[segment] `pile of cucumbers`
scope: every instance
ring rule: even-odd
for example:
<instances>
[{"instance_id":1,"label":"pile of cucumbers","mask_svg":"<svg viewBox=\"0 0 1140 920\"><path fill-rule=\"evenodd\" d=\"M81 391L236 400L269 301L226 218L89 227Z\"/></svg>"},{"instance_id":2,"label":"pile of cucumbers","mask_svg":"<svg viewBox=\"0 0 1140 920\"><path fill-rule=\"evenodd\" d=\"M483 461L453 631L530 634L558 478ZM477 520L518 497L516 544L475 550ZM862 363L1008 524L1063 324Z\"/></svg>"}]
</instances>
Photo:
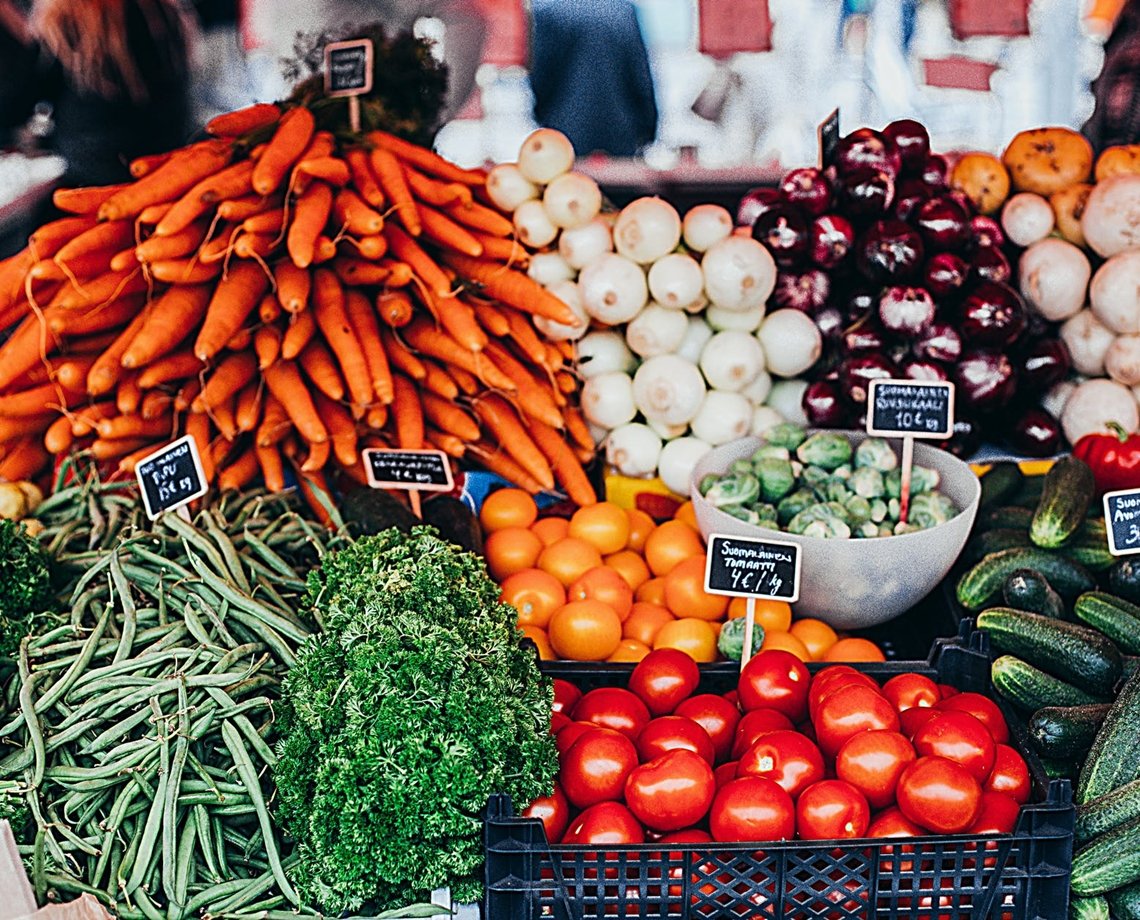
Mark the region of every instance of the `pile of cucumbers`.
<instances>
[{"instance_id":1,"label":"pile of cucumbers","mask_svg":"<svg viewBox=\"0 0 1140 920\"><path fill-rule=\"evenodd\" d=\"M983 477L983 507L965 558L973 564L957 582L957 602L973 613L997 654L991 672L994 689L1025 715L1031 739L1050 775L1075 779L1077 808L1070 915L1081 920L1140 920L1140 672L1140 565L1111 556L1090 468L1080 460L1066 456L1043 477L1025 478L1015 464L999 464Z\"/></svg>"}]
</instances>

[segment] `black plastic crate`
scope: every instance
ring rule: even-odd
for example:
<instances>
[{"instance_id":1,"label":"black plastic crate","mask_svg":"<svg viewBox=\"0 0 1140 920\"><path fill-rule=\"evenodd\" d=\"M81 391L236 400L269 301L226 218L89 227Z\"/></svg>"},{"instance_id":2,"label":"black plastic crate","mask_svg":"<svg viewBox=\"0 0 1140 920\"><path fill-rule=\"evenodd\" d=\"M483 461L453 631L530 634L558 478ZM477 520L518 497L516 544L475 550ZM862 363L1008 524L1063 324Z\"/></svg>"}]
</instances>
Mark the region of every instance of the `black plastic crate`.
<instances>
[{"instance_id":1,"label":"black plastic crate","mask_svg":"<svg viewBox=\"0 0 1140 920\"><path fill-rule=\"evenodd\" d=\"M496 795L489 804L485 827L486 850L484 920L590 920L607 917L684 920L777 920L781 918L971 920L1063 920L1067 915L1074 813L1068 780L1047 780L1018 720L1006 711L1013 743L1029 763L1034 785L1034 799L1023 807L1013 835L973 837L964 835L887 840L771 842L763 846L723 844L670 845L667 852L655 843L624 847L618 852L599 852L548 843L541 821L516 817L508 797ZM964 690L990 693L986 638L964 621L957 639L935 640L926 662L887 662L855 666L881 681L904 671L916 671ZM632 665L557 664L543 667L547 673L574 681L583 689L626 685ZM703 665L700 692L724 692L735 686L736 665Z\"/></svg>"}]
</instances>

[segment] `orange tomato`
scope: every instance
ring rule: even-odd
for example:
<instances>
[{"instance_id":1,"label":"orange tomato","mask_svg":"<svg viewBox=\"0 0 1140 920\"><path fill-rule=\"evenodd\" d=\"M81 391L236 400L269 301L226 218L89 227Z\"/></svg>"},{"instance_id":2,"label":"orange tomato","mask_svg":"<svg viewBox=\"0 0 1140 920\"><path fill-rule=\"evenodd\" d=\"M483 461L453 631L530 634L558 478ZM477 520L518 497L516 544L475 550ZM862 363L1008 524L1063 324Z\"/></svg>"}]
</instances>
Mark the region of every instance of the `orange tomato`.
<instances>
[{"instance_id":1,"label":"orange tomato","mask_svg":"<svg viewBox=\"0 0 1140 920\"><path fill-rule=\"evenodd\" d=\"M665 578L651 578L638 587L635 592L635 601L652 603L663 606L665 605Z\"/></svg>"},{"instance_id":2,"label":"orange tomato","mask_svg":"<svg viewBox=\"0 0 1140 920\"><path fill-rule=\"evenodd\" d=\"M606 660L610 662L639 662L652 651L648 645L633 639L622 639L616 651Z\"/></svg>"},{"instance_id":3,"label":"orange tomato","mask_svg":"<svg viewBox=\"0 0 1140 920\"><path fill-rule=\"evenodd\" d=\"M618 572L634 591L650 578L650 572L641 555L634 550L624 550L604 557L604 563Z\"/></svg>"},{"instance_id":4,"label":"orange tomato","mask_svg":"<svg viewBox=\"0 0 1140 920\"><path fill-rule=\"evenodd\" d=\"M704 553L704 547L698 533L681 521L671 520L659 525L647 538L645 549L646 561L652 573L657 576L667 575L676 565L688 558Z\"/></svg>"},{"instance_id":5,"label":"orange tomato","mask_svg":"<svg viewBox=\"0 0 1140 920\"><path fill-rule=\"evenodd\" d=\"M707 559L702 555L689 557L678 564L665 576L665 604L676 617L693 617L709 621L723 618L728 606L729 597L706 593L703 586Z\"/></svg>"},{"instance_id":6,"label":"orange tomato","mask_svg":"<svg viewBox=\"0 0 1140 920\"><path fill-rule=\"evenodd\" d=\"M633 591L619 572L605 565L588 570L576 579L567 590L567 601L598 600L611 606L623 622L628 615L633 604Z\"/></svg>"},{"instance_id":7,"label":"orange tomato","mask_svg":"<svg viewBox=\"0 0 1140 920\"><path fill-rule=\"evenodd\" d=\"M540 539L544 546L548 546L568 535L569 527L569 522L566 518L549 517L536 521L531 527L531 531Z\"/></svg>"},{"instance_id":8,"label":"orange tomato","mask_svg":"<svg viewBox=\"0 0 1140 920\"><path fill-rule=\"evenodd\" d=\"M527 625L519 627L524 636L532 640L537 647L539 654L540 660L556 660L558 656L555 653L552 647L547 633L544 629L534 626Z\"/></svg>"},{"instance_id":9,"label":"orange tomato","mask_svg":"<svg viewBox=\"0 0 1140 920\"><path fill-rule=\"evenodd\" d=\"M485 531L492 532L508 527L519 527L528 528L537 520L538 508L530 494L519 488L502 488L488 495L481 508L479 516L480 523Z\"/></svg>"},{"instance_id":10,"label":"orange tomato","mask_svg":"<svg viewBox=\"0 0 1140 920\"><path fill-rule=\"evenodd\" d=\"M641 553L649 534L654 530L657 525L653 518L645 512L638 509L627 509L626 513L630 524L630 530L627 545L628 549Z\"/></svg>"},{"instance_id":11,"label":"orange tomato","mask_svg":"<svg viewBox=\"0 0 1140 920\"><path fill-rule=\"evenodd\" d=\"M648 646L652 644L657 633L662 626L674 620L673 615L664 607L657 604L638 601L634 604L629 615L623 623L623 637L641 642Z\"/></svg>"},{"instance_id":12,"label":"orange tomato","mask_svg":"<svg viewBox=\"0 0 1140 920\"><path fill-rule=\"evenodd\" d=\"M779 631L766 632L760 650L778 649L790 652L805 662L812 660L809 651L802 641L789 632Z\"/></svg>"},{"instance_id":13,"label":"orange tomato","mask_svg":"<svg viewBox=\"0 0 1140 920\"><path fill-rule=\"evenodd\" d=\"M885 660L885 656L880 648L868 639L855 637L849 637L840 639L832 645L821 659L828 662L880 662Z\"/></svg>"},{"instance_id":14,"label":"orange tomato","mask_svg":"<svg viewBox=\"0 0 1140 920\"><path fill-rule=\"evenodd\" d=\"M653 639L653 649L674 648L686 652L698 663L707 663L715 660L717 652L717 638L715 632L707 621L695 618L684 618L668 622L661 626Z\"/></svg>"},{"instance_id":15,"label":"orange tomato","mask_svg":"<svg viewBox=\"0 0 1140 920\"><path fill-rule=\"evenodd\" d=\"M786 602L777 600L757 599L755 603L754 621L763 627L765 632L772 631L780 632L789 630L792 623L792 607ZM742 597L733 597L730 602L728 609L728 619L734 619L745 616L747 599Z\"/></svg>"},{"instance_id":16,"label":"orange tomato","mask_svg":"<svg viewBox=\"0 0 1140 920\"><path fill-rule=\"evenodd\" d=\"M569 535L587 541L593 545L603 554L615 553L625 548L628 542L630 530L630 520L626 511L616 504L609 502L600 502L593 505L580 508L570 519Z\"/></svg>"},{"instance_id":17,"label":"orange tomato","mask_svg":"<svg viewBox=\"0 0 1140 920\"><path fill-rule=\"evenodd\" d=\"M695 531L699 531L699 525L696 518L694 506L691 500L681 504L673 515L673 520L681 521L689 526Z\"/></svg>"},{"instance_id":18,"label":"orange tomato","mask_svg":"<svg viewBox=\"0 0 1140 920\"><path fill-rule=\"evenodd\" d=\"M565 659L603 661L616 651L622 638L622 625L617 613L608 605L598 600L582 600L568 603L557 610L550 619L548 630L551 646L560 657Z\"/></svg>"},{"instance_id":19,"label":"orange tomato","mask_svg":"<svg viewBox=\"0 0 1140 920\"><path fill-rule=\"evenodd\" d=\"M794 636L800 640L808 650L812 660L820 660L824 655L838 639L836 632L827 624L819 619L811 618L804 618L793 623L789 631Z\"/></svg>"},{"instance_id":20,"label":"orange tomato","mask_svg":"<svg viewBox=\"0 0 1140 920\"><path fill-rule=\"evenodd\" d=\"M568 586L588 570L602 565L602 558L596 547L581 539L567 536L543 548L537 556L537 567L557 578L564 586Z\"/></svg>"},{"instance_id":21,"label":"orange tomato","mask_svg":"<svg viewBox=\"0 0 1140 920\"><path fill-rule=\"evenodd\" d=\"M519 626L529 625L542 628L546 627L553 612L566 603L566 592L560 582L551 575L536 568L526 568L511 575L502 582L502 600L517 609Z\"/></svg>"},{"instance_id":22,"label":"orange tomato","mask_svg":"<svg viewBox=\"0 0 1140 920\"><path fill-rule=\"evenodd\" d=\"M484 552L490 573L495 580L501 582L514 573L534 566L543 547L539 538L528 529L520 527L506 527L489 534L484 542Z\"/></svg>"}]
</instances>

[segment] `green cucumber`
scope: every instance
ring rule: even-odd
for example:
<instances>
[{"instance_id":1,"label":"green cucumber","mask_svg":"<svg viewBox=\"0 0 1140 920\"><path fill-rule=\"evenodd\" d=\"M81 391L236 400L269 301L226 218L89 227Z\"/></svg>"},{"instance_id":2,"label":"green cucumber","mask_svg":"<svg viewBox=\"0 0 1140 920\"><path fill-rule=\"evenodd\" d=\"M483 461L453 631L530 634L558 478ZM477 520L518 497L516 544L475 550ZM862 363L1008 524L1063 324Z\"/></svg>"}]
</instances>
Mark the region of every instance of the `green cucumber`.
<instances>
[{"instance_id":1,"label":"green cucumber","mask_svg":"<svg viewBox=\"0 0 1140 920\"><path fill-rule=\"evenodd\" d=\"M981 532L970 539L965 554L966 560L972 564L977 562L991 553L1010 548L1019 547L1027 547L1031 545L1027 531L1023 529L998 528Z\"/></svg>"},{"instance_id":2,"label":"green cucumber","mask_svg":"<svg viewBox=\"0 0 1140 920\"><path fill-rule=\"evenodd\" d=\"M1126 680L1132 677L1140 668L1140 656L1136 656L1122 655L1123 663L1123 676Z\"/></svg>"},{"instance_id":3,"label":"green cucumber","mask_svg":"<svg viewBox=\"0 0 1140 920\"><path fill-rule=\"evenodd\" d=\"M1022 487L1025 477L1017 463L1012 461L1002 461L994 464L981 478L981 490L980 509L986 509L990 507L1004 504L1014 496Z\"/></svg>"},{"instance_id":4,"label":"green cucumber","mask_svg":"<svg viewBox=\"0 0 1140 920\"><path fill-rule=\"evenodd\" d=\"M1013 505L997 506L977 515L975 526L975 531L985 531L997 529L1009 529L1024 530L1027 534L1033 518L1033 513L1031 509Z\"/></svg>"},{"instance_id":5,"label":"green cucumber","mask_svg":"<svg viewBox=\"0 0 1140 920\"><path fill-rule=\"evenodd\" d=\"M1070 707L1045 707L1034 713L1028 724L1030 736L1035 748L1042 756L1052 758L1075 758L1084 754L1091 746L1109 708L1109 704L1090 704Z\"/></svg>"},{"instance_id":6,"label":"green cucumber","mask_svg":"<svg viewBox=\"0 0 1140 920\"><path fill-rule=\"evenodd\" d=\"M1069 920L1112 920L1108 901L1104 896L1085 897L1074 897L1070 898L1069 915Z\"/></svg>"},{"instance_id":7,"label":"green cucumber","mask_svg":"<svg viewBox=\"0 0 1140 920\"><path fill-rule=\"evenodd\" d=\"M1072 598L1095 587L1095 581L1085 567L1059 554L1033 547L1016 547L989 554L964 573L957 584L956 594L958 602L964 607L973 611L982 609L999 593L1006 578L1016 570L1026 568L1039 572L1062 598Z\"/></svg>"},{"instance_id":8,"label":"green cucumber","mask_svg":"<svg viewBox=\"0 0 1140 920\"><path fill-rule=\"evenodd\" d=\"M1140 881L1140 818L1122 825L1093 839L1075 853L1072 864L1071 889L1074 894L1084 897L1103 894Z\"/></svg>"},{"instance_id":9,"label":"green cucumber","mask_svg":"<svg viewBox=\"0 0 1140 920\"><path fill-rule=\"evenodd\" d=\"M1005 698L1026 711L1033 712L1048 706L1073 706L1105 702L1072 685L1050 675L1014 656L1005 655L996 659L991 666L991 679L996 690Z\"/></svg>"},{"instance_id":10,"label":"green cucumber","mask_svg":"<svg viewBox=\"0 0 1140 920\"><path fill-rule=\"evenodd\" d=\"M1095 481L1091 468L1081 460L1069 455L1055 462L1046 475L1041 495L1033 515L1030 527L1030 538L1034 544L1043 548L1058 548L1071 539L1084 521L1095 492Z\"/></svg>"},{"instance_id":11,"label":"green cucumber","mask_svg":"<svg viewBox=\"0 0 1140 920\"><path fill-rule=\"evenodd\" d=\"M1140 746L1137 742L1137 731L1140 724L1140 671L1127 680L1113 704L1082 768L1076 790L1076 803L1083 804L1116 789L1140 777Z\"/></svg>"},{"instance_id":12,"label":"green cucumber","mask_svg":"<svg viewBox=\"0 0 1140 920\"><path fill-rule=\"evenodd\" d=\"M1113 566L1116 560L1109 550L1106 538L1086 538L1079 535L1074 541L1064 546L1057 552L1095 572L1105 571Z\"/></svg>"},{"instance_id":13,"label":"green cucumber","mask_svg":"<svg viewBox=\"0 0 1140 920\"><path fill-rule=\"evenodd\" d=\"M1110 695L1122 674L1122 663L1119 652L1110 640L1096 630L1083 625L1004 607L994 607L983 611L976 617L976 626L987 632L991 644L997 651L1017 656L1029 663L1092 694Z\"/></svg>"},{"instance_id":14,"label":"green cucumber","mask_svg":"<svg viewBox=\"0 0 1140 920\"><path fill-rule=\"evenodd\" d=\"M1079 596L1074 605L1074 612L1077 617L1102 633L1114 642L1121 651L1134 655L1140 654L1140 607L1126 600L1104 592L1089 592Z\"/></svg>"},{"instance_id":15,"label":"green cucumber","mask_svg":"<svg viewBox=\"0 0 1140 920\"><path fill-rule=\"evenodd\" d=\"M1140 884L1133 884L1116 890L1108 894L1107 898L1113 920L1140 920Z\"/></svg>"},{"instance_id":16,"label":"green cucumber","mask_svg":"<svg viewBox=\"0 0 1140 920\"><path fill-rule=\"evenodd\" d=\"M1026 507L1031 510L1035 507L1039 500L1043 490L1045 477L1040 475L1027 476L1020 490L1012 498L1009 504Z\"/></svg>"},{"instance_id":17,"label":"green cucumber","mask_svg":"<svg viewBox=\"0 0 1140 920\"><path fill-rule=\"evenodd\" d=\"M1050 779L1075 779L1079 767L1070 760L1062 759L1052 759L1042 757L1040 760L1046 776Z\"/></svg>"},{"instance_id":18,"label":"green cucumber","mask_svg":"<svg viewBox=\"0 0 1140 920\"><path fill-rule=\"evenodd\" d=\"M1031 569L1018 569L1009 575L1003 586L1003 597L1007 606L1020 610L1025 610L1047 616L1058 618L1066 618L1066 605L1041 574Z\"/></svg>"},{"instance_id":19,"label":"green cucumber","mask_svg":"<svg viewBox=\"0 0 1140 920\"><path fill-rule=\"evenodd\" d=\"M1074 833L1077 842L1084 842L1124 824L1140 818L1140 778L1077 807Z\"/></svg>"},{"instance_id":20,"label":"green cucumber","mask_svg":"<svg viewBox=\"0 0 1140 920\"><path fill-rule=\"evenodd\" d=\"M1114 594L1132 602L1140 604L1140 559L1134 556L1126 559L1120 559L1108 570L1107 583L1109 590Z\"/></svg>"}]
</instances>

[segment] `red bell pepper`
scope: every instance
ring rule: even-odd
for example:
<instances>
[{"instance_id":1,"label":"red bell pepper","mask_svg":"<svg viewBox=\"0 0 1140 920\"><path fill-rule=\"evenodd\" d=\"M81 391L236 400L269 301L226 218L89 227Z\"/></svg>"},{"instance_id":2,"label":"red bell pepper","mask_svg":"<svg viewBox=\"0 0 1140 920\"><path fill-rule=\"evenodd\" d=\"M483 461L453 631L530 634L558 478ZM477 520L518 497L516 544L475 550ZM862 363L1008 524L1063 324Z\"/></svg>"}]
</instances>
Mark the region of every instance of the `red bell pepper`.
<instances>
[{"instance_id":1,"label":"red bell pepper","mask_svg":"<svg viewBox=\"0 0 1140 920\"><path fill-rule=\"evenodd\" d=\"M1098 494L1113 491L1140 487L1140 434L1129 434L1116 422L1108 422L1109 433L1094 433L1082 437L1073 448L1073 455L1087 463L1093 472Z\"/></svg>"}]
</instances>

